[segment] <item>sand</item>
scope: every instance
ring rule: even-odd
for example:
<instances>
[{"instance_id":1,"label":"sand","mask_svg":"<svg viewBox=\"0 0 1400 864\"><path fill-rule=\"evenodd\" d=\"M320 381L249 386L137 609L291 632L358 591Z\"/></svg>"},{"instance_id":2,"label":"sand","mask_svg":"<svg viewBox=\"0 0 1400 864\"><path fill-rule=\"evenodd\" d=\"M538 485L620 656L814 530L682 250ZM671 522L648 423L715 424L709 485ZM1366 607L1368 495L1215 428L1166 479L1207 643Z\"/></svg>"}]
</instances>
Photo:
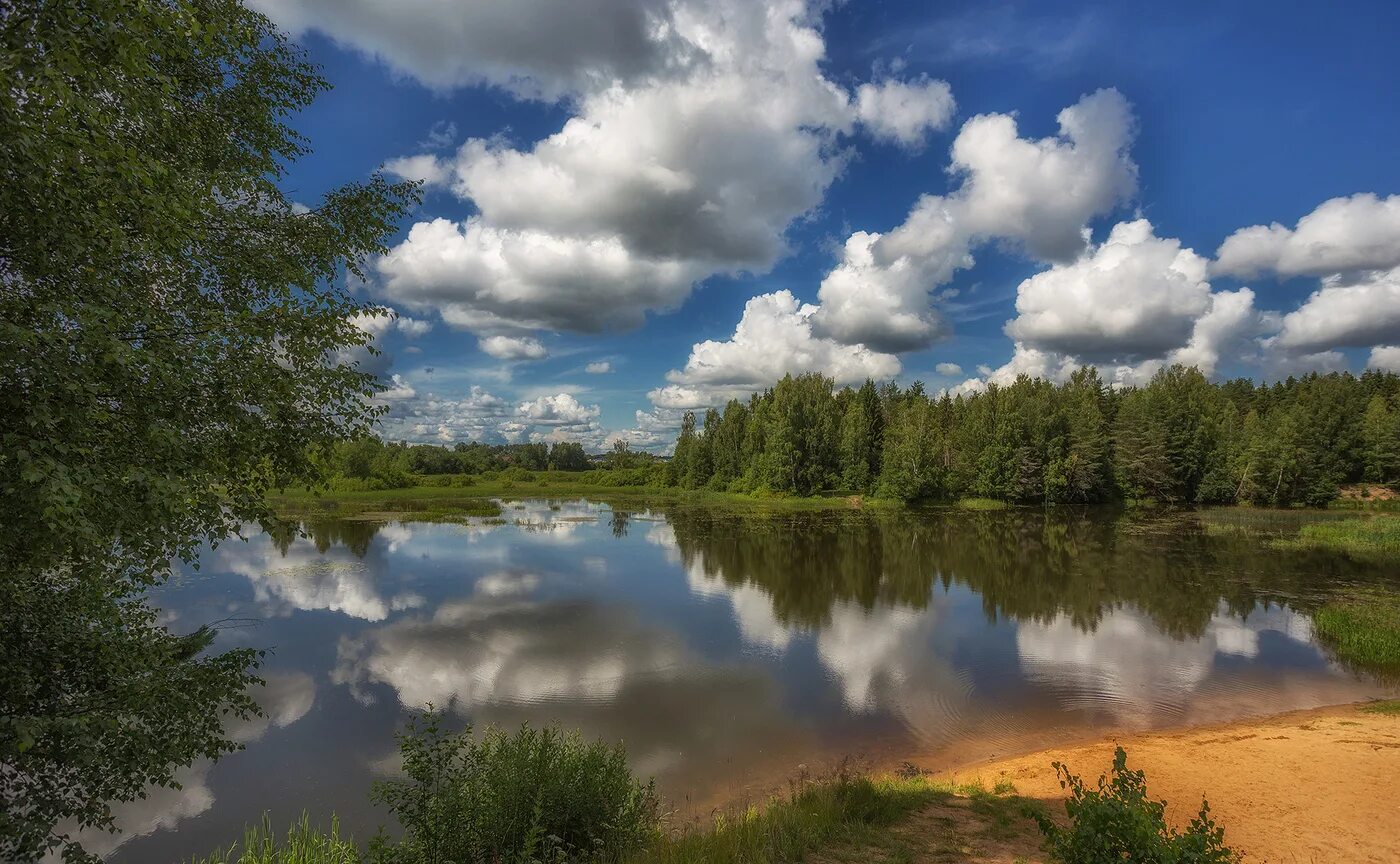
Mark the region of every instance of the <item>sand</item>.
<instances>
[{"instance_id":1,"label":"sand","mask_svg":"<svg viewBox=\"0 0 1400 864\"><path fill-rule=\"evenodd\" d=\"M1109 769L1116 744L1127 750L1129 767L1145 770L1150 795L1168 800L1168 818L1180 827L1196 814L1204 793L1218 822L1226 828L1226 842L1243 852L1250 864L1343 864L1347 862L1400 862L1400 716L1362 711L1357 704L1281 714L1270 718L1173 731L1128 734L960 767L940 775L964 783L979 777L989 788L1003 778L1011 781L1020 795L1046 800L1060 814L1063 794L1050 763L1059 760L1090 782Z\"/></svg>"}]
</instances>

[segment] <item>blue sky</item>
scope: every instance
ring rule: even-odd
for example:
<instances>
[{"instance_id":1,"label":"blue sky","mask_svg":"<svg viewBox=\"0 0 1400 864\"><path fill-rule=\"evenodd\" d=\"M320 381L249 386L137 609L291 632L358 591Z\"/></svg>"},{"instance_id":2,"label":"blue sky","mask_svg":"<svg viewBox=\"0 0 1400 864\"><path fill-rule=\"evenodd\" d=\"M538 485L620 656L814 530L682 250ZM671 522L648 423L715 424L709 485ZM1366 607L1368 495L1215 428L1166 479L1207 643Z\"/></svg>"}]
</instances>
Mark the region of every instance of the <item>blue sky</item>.
<instances>
[{"instance_id":1,"label":"blue sky","mask_svg":"<svg viewBox=\"0 0 1400 864\"><path fill-rule=\"evenodd\" d=\"M1400 8L1390 3L1023 4L692 0L246 0L286 28L335 88L295 121L315 149L287 177L286 190L301 202L377 170L428 181L426 194L363 289L402 317L370 325L386 353L375 365L391 382L386 436L421 441L573 439L597 449L618 436L640 447L665 447L682 411L721 404L792 372L821 371L846 384L871 376L966 392L1025 373L1055 378L1088 361L1117 383L1141 382L1166 362L1196 363L1212 375L1270 379L1310 369L1400 368L1400 120L1392 55Z\"/></svg>"}]
</instances>

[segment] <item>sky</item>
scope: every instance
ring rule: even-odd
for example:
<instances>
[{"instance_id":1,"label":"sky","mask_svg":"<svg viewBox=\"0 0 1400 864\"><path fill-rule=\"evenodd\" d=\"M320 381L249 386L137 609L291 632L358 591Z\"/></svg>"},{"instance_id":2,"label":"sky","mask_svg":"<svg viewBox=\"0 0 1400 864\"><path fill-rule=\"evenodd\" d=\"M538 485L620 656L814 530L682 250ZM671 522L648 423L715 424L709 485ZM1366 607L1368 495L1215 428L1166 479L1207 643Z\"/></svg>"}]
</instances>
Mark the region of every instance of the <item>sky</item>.
<instances>
[{"instance_id":1,"label":"sky","mask_svg":"<svg viewBox=\"0 0 1400 864\"><path fill-rule=\"evenodd\" d=\"M701 410L769 386L786 373L822 372L841 384L891 380L964 394L1026 374L1060 379L1085 363L1119 386L1142 382L1167 363L1195 365L1212 377L1272 380L1313 370L1400 369L1400 111L1393 58L1400 3L969 3L701 0L244 0L287 31L333 87L293 122L313 148L284 178L287 194L308 205L336 186L379 173L424 181L424 196L355 291L399 316L362 321L384 353L366 362L386 380L384 437L420 443L578 441L597 451L621 438L636 448L666 450L685 410Z\"/></svg>"}]
</instances>

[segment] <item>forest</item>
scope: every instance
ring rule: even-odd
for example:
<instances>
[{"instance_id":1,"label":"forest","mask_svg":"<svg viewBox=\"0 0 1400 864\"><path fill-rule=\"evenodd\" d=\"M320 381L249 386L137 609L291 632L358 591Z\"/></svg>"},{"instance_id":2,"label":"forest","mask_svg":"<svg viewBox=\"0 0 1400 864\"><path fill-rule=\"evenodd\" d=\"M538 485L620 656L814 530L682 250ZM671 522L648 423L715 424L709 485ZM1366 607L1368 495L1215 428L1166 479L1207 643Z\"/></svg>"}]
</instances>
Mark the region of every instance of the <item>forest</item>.
<instances>
[{"instance_id":1,"label":"forest","mask_svg":"<svg viewBox=\"0 0 1400 864\"><path fill-rule=\"evenodd\" d=\"M1355 482L1394 483L1400 478L1400 378L1390 373L1309 375L1263 386L1241 378L1216 385L1194 368L1164 368L1146 386L1117 389L1106 386L1094 368L1081 368L1062 384L1026 377L967 396L931 396L917 383L907 389L868 382L858 388L837 389L822 375L789 376L746 402L736 400L699 418L687 412L664 477L672 486L809 495L822 492L872 493L902 500L948 501L971 497L1026 503L1079 504L1123 499L1193 504L1322 505L1336 497L1342 485Z\"/></svg>"},{"instance_id":2,"label":"forest","mask_svg":"<svg viewBox=\"0 0 1400 864\"><path fill-rule=\"evenodd\" d=\"M907 388L867 381L858 388L838 388L822 375L787 376L767 390L704 413L685 412L669 461L619 443L604 454L590 456L579 443L411 445L366 438L337 444L323 465L335 488L383 488L439 484L451 475L592 470L599 485L643 486L770 495L862 494L903 501L951 502L971 498L1026 504L1084 504L1117 501L1274 506L1327 504L1349 483L1400 483L1400 376L1384 372L1313 374L1265 385L1243 378L1215 384L1193 367L1163 368L1145 387L1109 388L1092 366L1080 369L1062 384L1027 377L967 395L931 395L917 382Z\"/></svg>"}]
</instances>

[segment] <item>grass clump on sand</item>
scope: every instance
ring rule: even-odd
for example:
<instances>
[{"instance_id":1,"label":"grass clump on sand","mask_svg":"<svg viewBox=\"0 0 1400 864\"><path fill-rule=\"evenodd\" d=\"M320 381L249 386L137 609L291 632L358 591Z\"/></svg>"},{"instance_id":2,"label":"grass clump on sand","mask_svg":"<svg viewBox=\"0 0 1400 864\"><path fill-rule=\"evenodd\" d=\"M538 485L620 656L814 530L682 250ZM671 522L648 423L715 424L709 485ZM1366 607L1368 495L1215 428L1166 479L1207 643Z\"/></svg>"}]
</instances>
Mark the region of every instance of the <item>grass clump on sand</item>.
<instances>
[{"instance_id":1,"label":"grass clump on sand","mask_svg":"<svg viewBox=\"0 0 1400 864\"><path fill-rule=\"evenodd\" d=\"M1166 802L1148 798L1144 772L1127 770L1125 749L1117 747L1110 777L1100 776L1096 788L1089 788L1061 762L1053 763L1062 785L1071 794L1065 805L1070 824L1062 827L1043 815L1037 816L1051 860L1063 864L1214 864L1234 864L1240 860L1239 854L1224 844L1224 830L1211 819L1208 805L1203 799L1199 813L1181 833L1169 827L1165 819Z\"/></svg>"},{"instance_id":2,"label":"grass clump on sand","mask_svg":"<svg viewBox=\"0 0 1400 864\"><path fill-rule=\"evenodd\" d=\"M1395 716L1400 716L1400 700L1381 700L1369 703L1361 707L1361 712Z\"/></svg>"},{"instance_id":3,"label":"grass clump on sand","mask_svg":"<svg viewBox=\"0 0 1400 864\"><path fill-rule=\"evenodd\" d=\"M261 825L246 829L241 846L237 844L227 850L219 850L208 856L193 859L192 864L357 864L361 859L356 845L349 838L341 839L338 822L333 818L328 833L312 828L305 813L300 820L288 830L285 839L279 840L265 815Z\"/></svg>"},{"instance_id":4,"label":"grass clump on sand","mask_svg":"<svg viewBox=\"0 0 1400 864\"><path fill-rule=\"evenodd\" d=\"M1313 627L1319 638L1343 660L1369 667L1400 667L1400 595L1393 592L1367 591L1325 604L1313 614Z\"/></svg>"},{"instance_id":5,"label":"grass clump on sand","mask_svg":"<svg viewBox=\"0 0 1400 864\"><path fill-rule=\"evenodd\" d=\"M1377 515L1366 518L1344 519L1316 522L1302 526L1295 538L1275 542L1279 548L1336 551L1364 561L1400 560L1400 516Z\"/></svg>"}]
</instances>

